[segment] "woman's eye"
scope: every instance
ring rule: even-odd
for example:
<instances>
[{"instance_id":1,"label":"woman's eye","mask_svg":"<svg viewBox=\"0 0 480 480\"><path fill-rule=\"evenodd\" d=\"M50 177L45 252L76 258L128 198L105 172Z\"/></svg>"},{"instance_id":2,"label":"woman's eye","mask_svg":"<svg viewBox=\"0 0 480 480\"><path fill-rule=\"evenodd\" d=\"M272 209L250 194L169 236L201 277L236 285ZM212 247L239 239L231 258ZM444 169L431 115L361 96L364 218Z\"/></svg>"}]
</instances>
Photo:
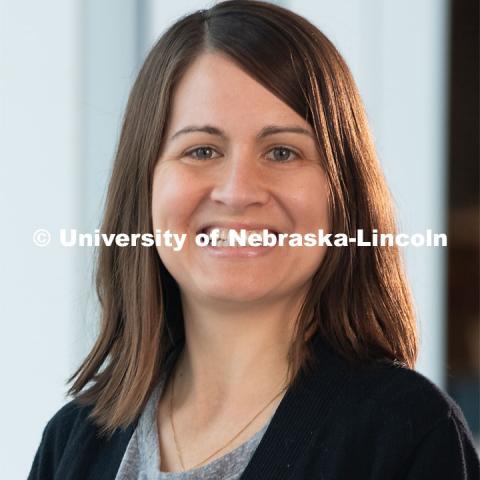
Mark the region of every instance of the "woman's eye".
<instances>
[{"instance_id":1,"label":"woman's eye","mask_svg":"<svg viewBox=\"0 0 480 480\"><path fill-rule=\"evenodd\" d=\"M269 152L272 159L277 162L285 162L290 161L297 157L298 156L296 152L289 148L285 147L278 147L274 148Z\"/></svg>"},{"instance_id":2,"label":"woman's eye","mask_svg":"<svg viewBox=\"0 0 480 480\"><path fill-rule=\"evenodd\" d=\"M204 160L213 158L214 154L216 153L214 149L210 147L206 146L201 146L186 152L186 155L193 158L201 160Z\"/></svg>"}]
</instances>

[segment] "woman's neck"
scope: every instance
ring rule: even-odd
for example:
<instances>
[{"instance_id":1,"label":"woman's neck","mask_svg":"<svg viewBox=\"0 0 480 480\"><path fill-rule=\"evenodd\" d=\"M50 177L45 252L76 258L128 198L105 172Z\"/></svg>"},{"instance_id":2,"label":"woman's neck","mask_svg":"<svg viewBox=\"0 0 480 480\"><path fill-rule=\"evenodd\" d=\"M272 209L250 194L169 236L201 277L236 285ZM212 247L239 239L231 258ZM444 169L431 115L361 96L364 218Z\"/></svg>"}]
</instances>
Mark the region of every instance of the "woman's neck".
<instances>
[{"instance_id":1,"label":"woman's neck","mask_svg":"<svg viewBox=\"0 0 480 480\"><path fill-rule=\"evenodd\" d=\"M176 378L175 382L176 396L179 406L184 402L203 410L201 415L214 415L226 405L239 404L255 406L266 400L280 390L287 380L288 362L287 356L293 333L296 318L300 305L300 299L279 301L268 305L264 304L250 305L236 309L231 306L221 308L217 305L203 305L190 299L182 298L185 328L185 346L179 357L175 368Z\"/></svg>"}]
</instances>

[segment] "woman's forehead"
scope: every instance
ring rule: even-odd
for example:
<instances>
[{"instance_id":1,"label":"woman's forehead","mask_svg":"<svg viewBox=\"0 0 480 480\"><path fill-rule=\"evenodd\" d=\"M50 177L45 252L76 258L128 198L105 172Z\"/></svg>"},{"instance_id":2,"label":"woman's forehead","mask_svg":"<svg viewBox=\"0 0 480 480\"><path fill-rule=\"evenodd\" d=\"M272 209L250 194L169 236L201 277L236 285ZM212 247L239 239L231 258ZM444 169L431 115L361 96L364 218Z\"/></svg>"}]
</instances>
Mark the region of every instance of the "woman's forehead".
<instances>
[{"instance_id":1,"label":"woman's forehead","mask_svg":"<svg viewBox=\"0 0 480 480\"><path fill-rule=\"evenodd\" d=\"M209 53L201 55L189 66L175 88L169 122L171 135L179 129L192 124L203 125L210 124L232 130L241 125L249 129L258 130L272 124L297 124L309 130L309 124L289 106L225 55L218 53Z\"/></svg>"}]
</instances>

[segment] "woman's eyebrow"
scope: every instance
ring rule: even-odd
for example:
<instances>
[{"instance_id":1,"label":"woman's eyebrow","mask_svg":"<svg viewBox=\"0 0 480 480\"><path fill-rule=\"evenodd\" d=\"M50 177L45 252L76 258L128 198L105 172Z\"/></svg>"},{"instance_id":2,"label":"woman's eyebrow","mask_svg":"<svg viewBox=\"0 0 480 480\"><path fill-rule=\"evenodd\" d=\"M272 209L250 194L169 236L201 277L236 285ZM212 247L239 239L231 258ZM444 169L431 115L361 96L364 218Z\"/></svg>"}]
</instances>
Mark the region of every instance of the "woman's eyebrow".
<instances>
[{"instance_id":1,"label":"woman's eyebrow","mask_svg":"<svg viewBox=\"0 0 480 480\"><path fill-rule=\"evenodd\" d=\"M312 132L300 126L293 125L289 126L270 125L265 127L261 130L257 136L257 139L261 139L273 134L282 133L294 133L306 135L312 138L315 138Z\"/></svg>"},{"instance_id":2,"label":"woman's eyebrow","mask_svg":"<svg viewBox=\"0 0 480 480\"><path fill-rule=\"evenodd\" d=\"M262 139L270 135L281 133L294 133L306 135L314 139L314 136L312 132L300 126L293 125L289 126L273 125L268 125L259 132L256 137L258 139ZM221 137L223 139L227 139L227 134L220 128L210 125L197 126L194 125L183 128L174 133L170 138L171 141L183 134L195 132L202 132Z\"/></svg>"},{"instance_id":3,"label":"woman's eyebrow","mask_svg":"<svg viewBox=\"0 0 480 480\"><path fill-rule=\"evenodd\" d=\"M179 136L185 134L195 132L202 132L218 136L224 139L228 138L227 137L226 133L220 129L216 127L209 125L204 125L202 126L188 126L183 128L179 130L170 137L170 140L173 140Z\"/></svg>"}]
</instances>

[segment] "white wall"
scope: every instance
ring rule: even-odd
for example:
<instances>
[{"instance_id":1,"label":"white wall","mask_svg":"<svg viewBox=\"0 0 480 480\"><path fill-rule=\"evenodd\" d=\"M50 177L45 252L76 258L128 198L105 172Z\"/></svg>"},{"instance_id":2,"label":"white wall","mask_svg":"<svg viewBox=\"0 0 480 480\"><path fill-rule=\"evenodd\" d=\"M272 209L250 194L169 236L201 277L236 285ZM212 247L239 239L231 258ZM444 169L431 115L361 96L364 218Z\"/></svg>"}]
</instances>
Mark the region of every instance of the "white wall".
<instances>
[{"instance_id":1,"label":"white wall","mask_svg":"<svg viewBox=\"0 0 480 480\"><path fill-rule=\"evenodd\" d=\"M60 247L54 235L61 228L76 228L82 231L91 231L97 226L125 102L138 66L139 50L137 4L135 0L122 1L121 8L115 0L47 0L43 2L0 0L0 206L2 247L0 251L0 313L1 323L0 346L0 369L2 379L0 455L0 477L11 480L26 479L46 421L67 401L65 381L71 375L93 340L95 322L95 297L90 284L92 250ZM46 248L34 247L31 236L38 227L52 231L52 243Z\"/></svg>"},{"instance_id":2,"label":"white wall","mask_svg":"<svg viewBox=\"0 0 480 480\"><path fill-rule=\"evenodd\" d=\"M62 226L74 226L79 216L78 194L81 188L78 180L81 150L79 116L80 86L79 7L75 1L50 0L42 2L0 0L0 189L1 247L0 304L1 323L0 346L0 375L2 379L0 453L1 477L9 480L25 479L47 418L63 403L64 381L70 372L74 330L78 317L77 253L54 245L43 249L33 246L32 235L36 228L57 229Z\"/></svg>"}]
</instances>

